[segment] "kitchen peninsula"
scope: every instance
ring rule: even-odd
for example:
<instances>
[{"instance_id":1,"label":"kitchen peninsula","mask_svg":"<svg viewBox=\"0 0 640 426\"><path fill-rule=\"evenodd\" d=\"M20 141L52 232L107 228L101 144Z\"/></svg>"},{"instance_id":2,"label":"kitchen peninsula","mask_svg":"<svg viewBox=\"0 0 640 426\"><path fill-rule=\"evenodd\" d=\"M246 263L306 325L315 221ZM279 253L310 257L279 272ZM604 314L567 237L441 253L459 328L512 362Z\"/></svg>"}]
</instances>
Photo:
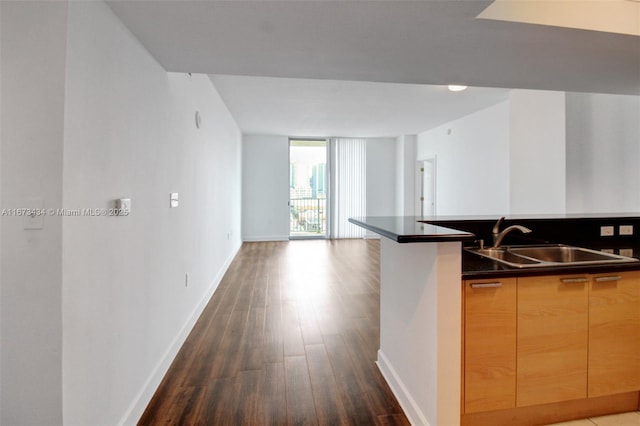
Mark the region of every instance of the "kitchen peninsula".
<instances>
[{"instance_id":1,"label":"kitchen peninsula","mask_svg":"<svg viewBox=\"0 0 640 426\"><path fill-rule=\"evenodd\" d=\"M640 385L640 276L640 262L519 269L507 266L464 250L482 239L490 245L491 231L497 217L369 217L349 219L355 224L381 235L380 343L378 366L413 424L435 426L492 424L533 425L638 409ZM525 236L514 235L508 244L562 243L638 257L638 237L618 230L640 230L640 218L636 215L606 215L508 217L504 226L517 223L534 230ZM578 367L570 372L570 393L562 385L549 391L538 379L548 370L569 371L563 363L540 370L536 356L520 351L543 336L522 328L528 315L534 315L536 309L550 309L545 320L554 321L556 313L566 311L566 305L544 305L556 302L556 295L561 304L570 301L578 306L562 324L571 324L571 336L578 344L567 358ZM602 335L605 340L612 334L610 327L624 328L624 347L619 354L613 349L597 358L595 337ZM605 381L598 387L586 386L611 374L611 356L617 365L623 365L624 383L617 389ZM604 314L602 325L594 314L609 303L615 303L616 315L628 315L618 321ZM595 293L595 282L598 290L615 291L618 287L626 292L607 299ZM543 294L543 302L527 305L522 299L528 292L534 295ZM490 297L469 299L475 288L489 287ZM480 344L465 344L465 331L468 338L480 336ZM614 236L600 237L602 226L614 230ZM521 368L516 369L516 359L521 366L532 365L533 377ZM562 336L551 336L548 340L566 341ZM506 294L507 304L494 298ZM551 348L548 353L557 358L556 348ZM587 353L589 338L593 349Z\"/></svg>"}]
</instances>

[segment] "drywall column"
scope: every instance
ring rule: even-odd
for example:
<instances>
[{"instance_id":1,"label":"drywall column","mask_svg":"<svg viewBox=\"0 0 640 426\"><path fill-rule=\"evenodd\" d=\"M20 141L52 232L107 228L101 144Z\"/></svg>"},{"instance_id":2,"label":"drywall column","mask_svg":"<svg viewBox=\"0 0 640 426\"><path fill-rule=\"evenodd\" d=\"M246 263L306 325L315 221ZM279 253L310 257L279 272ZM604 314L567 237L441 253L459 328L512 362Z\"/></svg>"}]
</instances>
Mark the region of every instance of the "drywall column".
<instances>
[{"instance_id":1,"label":"drywall column","mask_svg":"<svg viewBox=\"0 0 640 426\"><path fill-rule=\"evenodd\" d=\"M565 92L521 90L513 90L510 94L510 214L531 214L564 213L566 201L565 126Z\"/></svg>"},{"instance_id":2,"label":"drywall column","mask_svg":"<svg viewBox=\"0 0 640 426\"><path fill-rule=\"evenodd\" d=\"M395 158L396 152L395 139L389 138L366 138L366 211L368 216L390 216L394 215L395 209L395 194L396 190L395 179Z\"/></svg>"},{"instance_id":3,"label":"drywall column","mask_svg":"<svg viewBox=\"0 0 640 426\"><path fill-rule=\"evenodd\" d=\"M396 208L395 215L400 216L411 216L415 215L415 198L417 195L415 192L416 179L415 175L417 148L417 135L404 135L397 138L396 145Z\"/></svg>"},{"instance_id":4,"label":"drywall column","mask_svg":"<svg viewBox=\"0 0 640 426\"><path fill-rule=\"evenodd\" d=\"M67 1L19 2L1 2L1 158L1 206L3 210L0 277L1 289L1 375L0 392L2 404L0 424L62 424L62 326L61 303L62 279L62 219L52 215L40 216L28 226L24 216L18 215L22 208L56 208L62 205L62 168L64 121L65 67L67 31ZM39 219L43 229L24 229L36 226Z\"/></svg>"},{"instance_id":5,"label":"drywall column","mask_svg":"<svg viewBox=\"0 0 640 426\"><path fill-rule=\"evenodd\" d=\"M412 424L436 426L444 425L451 426L458 425L460 420L461 374L461 283L460 279L461 261L461 242L415 243L401 244L383 237L381 241L380 347L378 354L378 365Z\"/></svg>"}]
</instances>

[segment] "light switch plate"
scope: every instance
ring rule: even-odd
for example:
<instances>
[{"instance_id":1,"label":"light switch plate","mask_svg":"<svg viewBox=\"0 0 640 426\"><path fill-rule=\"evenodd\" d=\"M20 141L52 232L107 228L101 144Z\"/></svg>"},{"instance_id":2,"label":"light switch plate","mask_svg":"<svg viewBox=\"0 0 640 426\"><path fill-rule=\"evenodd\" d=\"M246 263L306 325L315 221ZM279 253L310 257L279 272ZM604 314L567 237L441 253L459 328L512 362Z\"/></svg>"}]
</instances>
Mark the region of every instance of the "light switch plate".
<instances>
[{"instance_id":1,"label":"light switch plate","mask_svg":"<svg viewBox=\"0 0 640 426\"><path fill-rule=\"evenodd\" d=\"M170 208L175 208L179 206L179 195L176 191L176 193L170 193Z\"/></svg>"},{"instance_id":2,"label":"light switch plate","mask_svg":"<svg viewBox=\"0 0 640 426\"><path fill-rule=\"evenodd\" d=\"M131 199L129 198L121 198L116 200L116 204L115 207L117 211L117 215L122 216L126 216L130 214L131 210Z\"/></svg>"}]
</instances>

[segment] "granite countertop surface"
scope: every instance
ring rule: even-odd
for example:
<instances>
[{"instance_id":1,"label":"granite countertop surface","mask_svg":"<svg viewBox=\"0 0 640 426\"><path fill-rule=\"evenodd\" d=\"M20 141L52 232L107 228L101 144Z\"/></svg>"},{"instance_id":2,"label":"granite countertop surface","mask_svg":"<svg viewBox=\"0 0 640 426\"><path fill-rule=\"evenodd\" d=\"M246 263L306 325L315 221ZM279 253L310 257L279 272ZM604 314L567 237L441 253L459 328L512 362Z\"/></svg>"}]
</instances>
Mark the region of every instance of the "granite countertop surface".
<instances>
[{"instance_id":1,"label":"granite countertop surface","mask_svg":"<svg viewBox=\"0 0 640 426\"><path fill-rule=\"evenodd\" d=\"M473 246L476 236L472 233L437 225L426 221L477 220L487 220L488 218L479 216L473 217L441 217L427 218L411 216L371 216L367 217L349 218L350 222L397 242L403 243L461 241L465 247ZM476 279L557 274L573 274L618 272L634 270L640 270L640 262L589 265L557 266L526 268L520 268L512 267L467 251L462 249L462 279ZM634 257L640 259L640 244L626 242L614 244L608 243L603 245L598 243L588 244L582 244L578 246L598 250L606 250L619 255L622 249L632 250ZM554 215L553 218L568 219L588 219L592 217L602 217L602 215L585 216L561 215ZM635 214L618 214L613 217L639 217ZM535 218L528 216L530 220L543 220L552 216L542 216Z\"/></svg>"},{"instance_id":2,"label":"granite countertop surface","mask_svg":"<svg viewBox=\"0 0 640 426\"><path fill-rule=\"evenodd\" d=\"M399 243L424 242L465 241L473 241L476 236L472 233L458 230L432 224L420 222L421 218L409 216L371 216L367 217L349 218L350 222L388 238Z\"/></svg>"}]
</instances>

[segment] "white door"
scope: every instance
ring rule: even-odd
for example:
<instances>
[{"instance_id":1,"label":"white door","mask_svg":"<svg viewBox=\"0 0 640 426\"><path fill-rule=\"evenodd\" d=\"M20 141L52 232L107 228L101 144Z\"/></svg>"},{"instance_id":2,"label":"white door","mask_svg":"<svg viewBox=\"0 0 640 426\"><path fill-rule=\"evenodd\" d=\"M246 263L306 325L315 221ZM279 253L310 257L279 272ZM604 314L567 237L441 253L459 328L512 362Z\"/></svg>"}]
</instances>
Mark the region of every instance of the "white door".
<instances>
[{"instance_id":1,"label":"white door","mask_svg":"<svg viewBox=\"0 0 640 426\"><path fill-rule=\"evenodd\" d=\"M427 216L435 216L436 212L435 198L436 184L436 158L428 158L430 159L422 160L417 162L416 185L417 192L416 215L424 217Z\"/></svg>"}]
</instances>

